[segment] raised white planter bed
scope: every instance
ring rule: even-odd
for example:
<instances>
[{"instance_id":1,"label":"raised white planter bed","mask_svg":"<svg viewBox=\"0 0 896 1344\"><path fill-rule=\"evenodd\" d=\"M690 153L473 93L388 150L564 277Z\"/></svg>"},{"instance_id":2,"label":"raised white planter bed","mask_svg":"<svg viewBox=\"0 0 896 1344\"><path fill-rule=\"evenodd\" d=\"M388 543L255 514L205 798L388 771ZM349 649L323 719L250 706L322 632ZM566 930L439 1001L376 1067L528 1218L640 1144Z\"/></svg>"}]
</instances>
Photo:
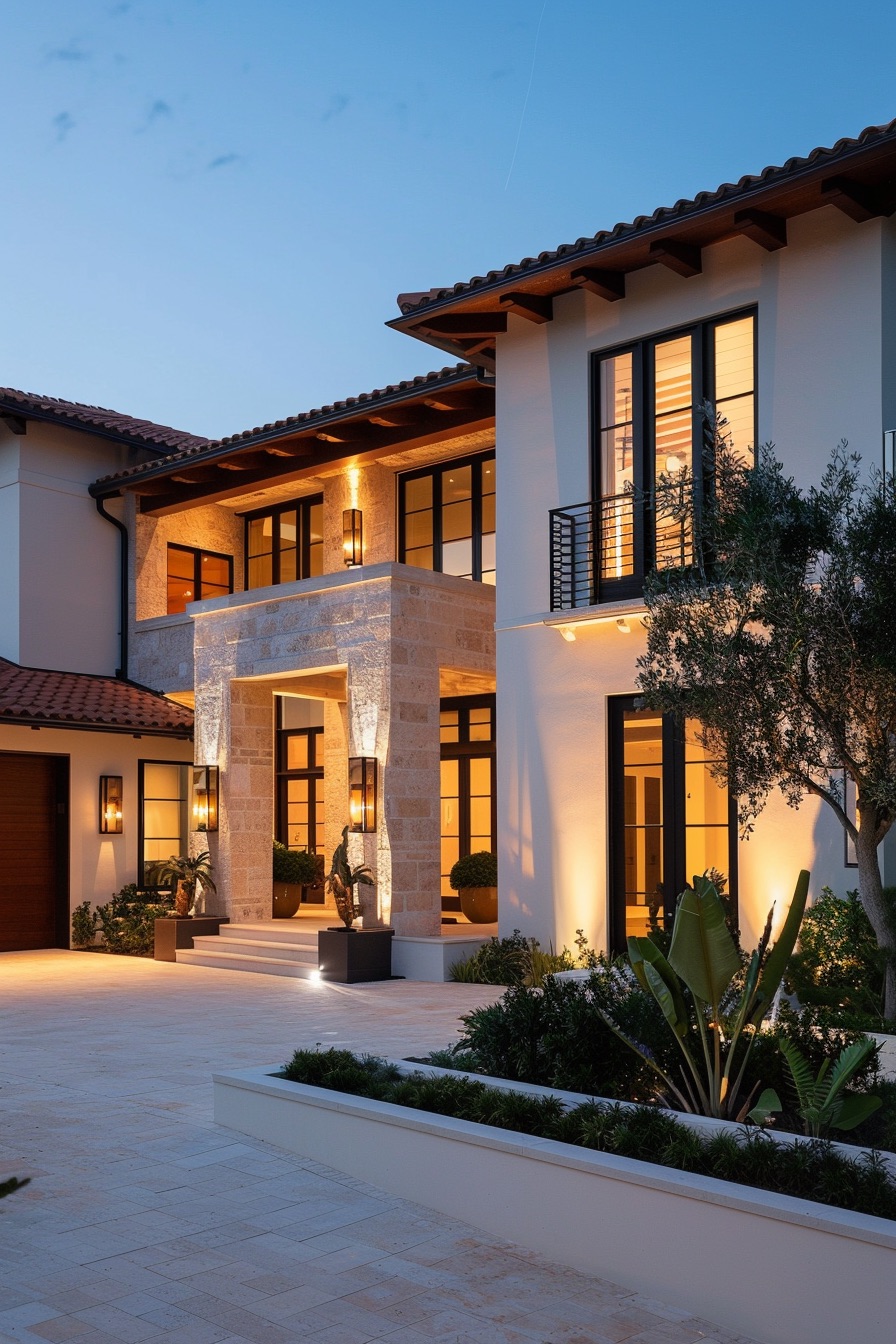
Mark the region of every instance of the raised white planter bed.
<instances>
[{"instance_id":1,"label":"raised white planter bed","mask_svg":"<svg viewBox=\"0 0 896 1344\"><path fill-rule=\"evenodd\" d=\"M286 1081L267 1068L214 1075L216 1122L318 1161L535 1250L560 1263L610 1279L751 1336L765 1344L892 1344L896 1314L896 1223L603 1153Z\"/></svg>"}]
</instances>

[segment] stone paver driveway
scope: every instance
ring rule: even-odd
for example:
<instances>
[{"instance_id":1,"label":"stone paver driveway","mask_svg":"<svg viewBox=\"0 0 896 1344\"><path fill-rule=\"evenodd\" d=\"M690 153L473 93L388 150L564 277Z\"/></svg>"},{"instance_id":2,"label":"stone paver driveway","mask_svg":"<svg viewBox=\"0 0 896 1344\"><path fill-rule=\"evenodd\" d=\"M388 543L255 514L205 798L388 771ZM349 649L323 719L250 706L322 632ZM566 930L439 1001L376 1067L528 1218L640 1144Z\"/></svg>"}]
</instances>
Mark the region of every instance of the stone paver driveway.
<instances>
[{"instance_id":1,"label":"stone paver driveway","mask_svg":"<svg viewBox=\"0 0 896 1344\"><path fill-rule=\"evenodd\" d=\"M423 1053L453 1038L459 1014L496 996L487 987L404 983L343 987L99 955L50 951L0 955L0 1177L31 1175L31 1186L0 1203L0 1339L86 1344L284 1344L305 1339L317 1344L436 1344L547 1344L692 1344L698 1340L737 1344L737 1336L605 1282L552 1265L540 1257L325 1168L214 1126L210 1074L223 1068L283 1062L298 1045L334 1044L398 1055Z\"/></svg>"}]
</instances>

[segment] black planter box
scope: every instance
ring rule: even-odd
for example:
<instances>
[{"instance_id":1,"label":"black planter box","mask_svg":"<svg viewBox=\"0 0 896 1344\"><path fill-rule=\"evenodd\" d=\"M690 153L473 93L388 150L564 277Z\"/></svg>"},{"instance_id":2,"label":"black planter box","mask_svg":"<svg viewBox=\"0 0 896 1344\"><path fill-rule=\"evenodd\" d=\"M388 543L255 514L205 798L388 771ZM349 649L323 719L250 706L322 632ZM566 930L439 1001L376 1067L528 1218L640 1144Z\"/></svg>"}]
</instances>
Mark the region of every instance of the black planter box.
<instances>
[{"instance_id":1,"label":"black planter box","mask_svg":"<svg viewBox=\"0 0 896 1344\"><path fill-rule=\"evenodd\" d=\"M343 983L366 982L391 978L391 941L395 933L392 928L352 930L344 929L319 930L318 938L320 975L322 980Z\"/></svg>"},{"instance_id":2,"label":"black planter box","mask_svg":"<svg viewBox=\"0 0 896 1344\"><path fill-rule=\"evenodd\" d=\"M158 918L154 922L154 959L172 962L176 962L176 950L193 949L193 937L198 936L218 935L221 925L230 922L228 917L197 916L193 917Z\"/></svg>"}]
</instances>

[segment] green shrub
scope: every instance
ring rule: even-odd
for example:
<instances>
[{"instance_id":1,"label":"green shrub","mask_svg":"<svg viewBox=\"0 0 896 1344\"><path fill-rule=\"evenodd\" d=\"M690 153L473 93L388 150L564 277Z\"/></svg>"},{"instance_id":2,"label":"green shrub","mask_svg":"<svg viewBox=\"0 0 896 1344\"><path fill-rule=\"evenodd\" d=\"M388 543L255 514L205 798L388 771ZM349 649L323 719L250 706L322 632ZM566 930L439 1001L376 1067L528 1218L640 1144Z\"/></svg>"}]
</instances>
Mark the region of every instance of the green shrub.
<instances>
[{"instance_id":1,"label":"green shrub","mask_svg":"<svg viewBox=\"0 0 896 1344\"><path fill-rule=\"evenodd\" d=\"M159 891L143 892L133 884L127 884L105 905L98 907L96 913L102 935L104 951L121 955L152 956L154 949L154 920L172 914L174 907L174 894Z\"/></svg>"},{"instance_id":2,"label":"green shrub","mask_svg":"<svg viewBox=\"0 0 896 1344\"><path fill-rule=\"evenodd\" d=\"M450 886L454 890L469 888L497 887L497 856L487 851L480 851L459 859L452 867L449 877Z\"/></svg>"},{"instance_id":3,"label":"green shrub","mask_svg":"<svg viewBox=\"0 0 896 1344\"><path fill-rule=\"evenodd\" d=\"M95 936L97 921L97 914L92 908L89 900L85 900L73 910L71 922L72 928L72 946L81 949L92 946Z\"/></svg>"},{"instance_id":4,"label":"green shrub","mask_svg":"<svg viewBox=\"0 0 896 1344\"><path fill-rule=\"evenodd\" d=\"M587 1103L566 1112L557 1098L535 1098L500 1092L472 1079L417 1075L403 1076L383 1061L355 1057L345 1051L297 1051L283 1075L294 1081L346 1091L413 1108L572 1144L891 1219L896 1219L896 1183L878 1154L842 1155L824 1141L803 1141L794 1145L778 1144L761 1130L730 1131L707 1136L689 1129L669 1115L654 1108ZM352 1079L357 1080L357 1087L345 1086Z\"/></svg>"},{"instance_id":5,"label":"green shrub","mask_svg":"<svg viewBox=\"0 0 896 1344\"><path fill-rule=\"evenodd\" d=\"M882 1023L883 997L886 957L879 946L867 915L855 891L848 892L844 900L838 897L826 886L817 901L804 915L797 948L787 967L787 986L804 1007L815 1006L835 1009L856 1018ZM892 905L896 889L886 888Z\"/></svg>"},{"instance_id":6,"label":"green shrub","mask_svg":"<svg viewBox=\"0 0 896 1344\"><path fill-rule=\"evenodd\" d=\"M493 1076L619 1099L644 1100L657 1096L656 1076L607 1025L601 1010L610 1013L654 1055L673 1065L660 1012L654 1001L642 994L622 967L600 957L588 982L547 979L539 990L523 986L510 987L497 1003L473 1010L463 1018L463 1031L452 1053L454 1066ZM446 1062L442 1055L431 1062Z\"/></svg>"},{"instance_id":7,"label":"green shrub","mask_svg":"<svg viewBox=\"0 0 896 1344\"><path fill-rule=\"evenodd\" d=\"M273 881L293 885L314 885L321 879L321 863L316 856L305 851L292 850L278 841L274 841L272 864Z\"/></svg>"},{"instance_id":8,"label":"green shrub","mask_svg":"<svg viewBox=\"0 0 896 1344\"><path fill-rule=\"evenodd\" d=\"M566 948L557 953L543 950L536 939L526 939L518 929L511 936L504 938L492 937L470 956L455 963L450 969L450 978L455 982L503 985L541 985L546 977L558 971L574 969L577 962Z\"/></svg>"}]
</instances>

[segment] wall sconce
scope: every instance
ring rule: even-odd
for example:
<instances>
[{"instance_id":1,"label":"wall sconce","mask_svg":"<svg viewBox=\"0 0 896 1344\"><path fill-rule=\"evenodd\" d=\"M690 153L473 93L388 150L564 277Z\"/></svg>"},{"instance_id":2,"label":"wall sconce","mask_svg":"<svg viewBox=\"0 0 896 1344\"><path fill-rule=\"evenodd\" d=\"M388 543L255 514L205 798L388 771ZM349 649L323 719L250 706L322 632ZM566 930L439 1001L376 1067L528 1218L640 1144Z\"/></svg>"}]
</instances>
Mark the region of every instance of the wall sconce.
<instances>
[{"instance_id":1,"label":"wall sconce","mask_svg":"<svg viewBox=\"0 0 896 1344\"><path fill-rule=\"evenodd\" d=\"M355 757L349 759L349 831L366 833L375 832L377 828L377 759L370 757Z\"/></svg>"},{"instance_id":2,"label":"wall sconce","mask_svg":"<svg viewBox=\"0 0 896 1344\"><path fill-rule=\"evenodd\" d=\"M343 510L343 546L344 562L347 567L360 566L363 562L362 529L362 510L355 508Z\"/></svg>"},{"instance_id":3,"label":"wall sconce","mask_svg":"<svg viewBox=\"0 0 896 1344\"><path fill-rule=\"evenodd\" d=\"M110 776L102 775L99 779L99 833L104 834L121 834L123 829L122 808L123 778L119 776Z\"/></svg>"},{"instance_id":4,"label":"wall sconce","mask_svg":"<svg viewBox=\"0 0 896 1344\"><path fill-rule=\"evenodd\" d=\"M202 832L218 831L219 768L214 765L193 768L192 801L192 830Z\"/></svg>"}]
</instances>

